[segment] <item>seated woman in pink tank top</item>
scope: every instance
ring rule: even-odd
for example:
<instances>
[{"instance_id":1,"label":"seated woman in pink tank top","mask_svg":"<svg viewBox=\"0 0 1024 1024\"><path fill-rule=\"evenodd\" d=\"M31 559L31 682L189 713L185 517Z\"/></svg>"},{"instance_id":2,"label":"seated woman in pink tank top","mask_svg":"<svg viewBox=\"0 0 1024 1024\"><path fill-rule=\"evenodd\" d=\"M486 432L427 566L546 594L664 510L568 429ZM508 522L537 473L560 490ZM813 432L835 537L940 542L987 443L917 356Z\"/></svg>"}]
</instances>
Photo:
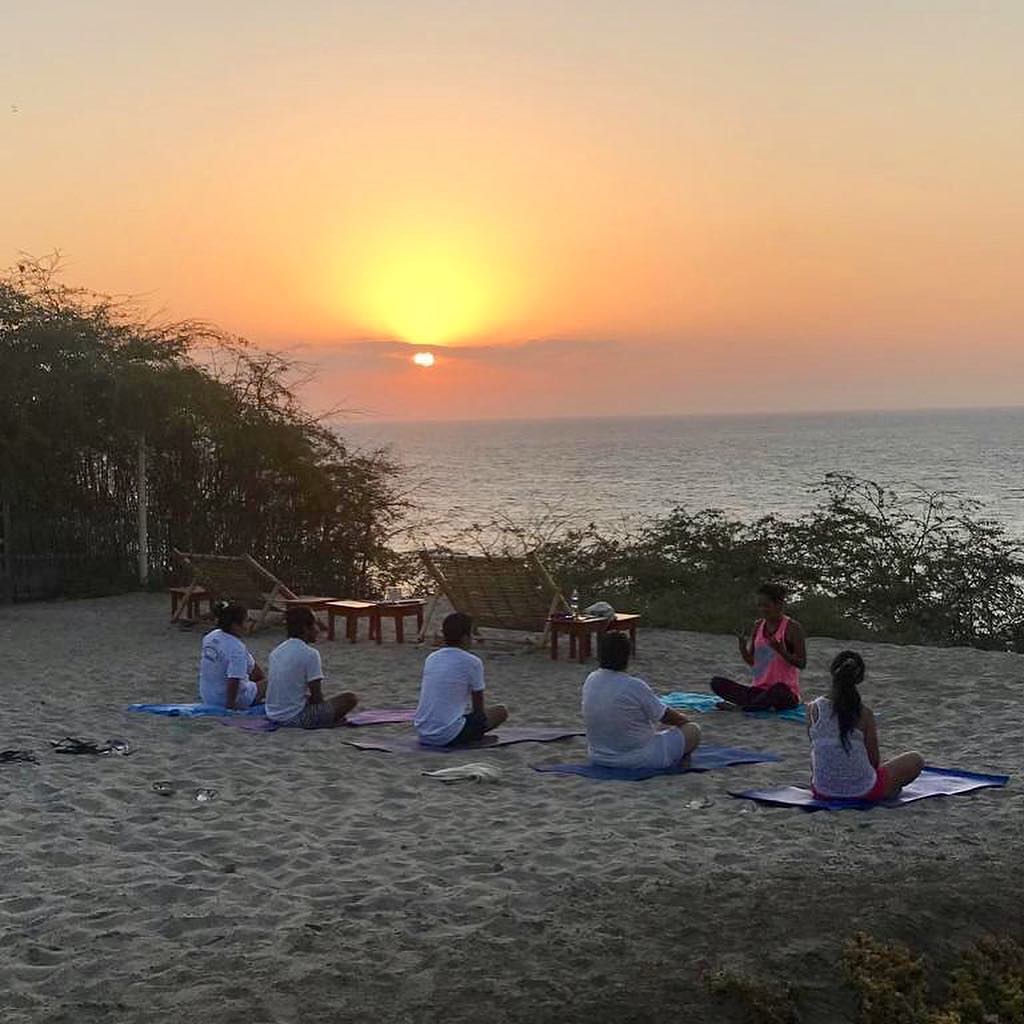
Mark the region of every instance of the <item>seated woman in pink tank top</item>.
<instances>
[{"instance_id":1,"label":"seated woman in pink tank top","mask_svg":"<svg viewBox=\"0 0 1024 1024\"><path fill-rule=\"evenodd\" d=\"M744 635L739 636L740 657L752 668L752 683L748 685L717 676L711 680L711 689L721 698L726 708L740 708L744 710L787 710L800 705L800 671L806 667L806 638L800 623L784 614L787 592L780 584L768 583L760 587L757 594L760 617L755 624L749 643Z\"/></svg>"}]
</instances>

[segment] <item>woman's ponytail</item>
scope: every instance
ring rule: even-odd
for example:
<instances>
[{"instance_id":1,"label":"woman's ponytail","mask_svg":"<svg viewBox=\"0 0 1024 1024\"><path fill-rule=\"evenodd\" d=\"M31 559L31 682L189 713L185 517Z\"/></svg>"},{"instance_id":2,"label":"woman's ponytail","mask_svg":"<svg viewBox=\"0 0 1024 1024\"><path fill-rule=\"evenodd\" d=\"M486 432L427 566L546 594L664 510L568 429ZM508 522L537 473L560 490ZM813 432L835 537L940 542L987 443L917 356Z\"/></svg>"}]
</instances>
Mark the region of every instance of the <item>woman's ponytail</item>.
<instances>
[{"instance_id":1,"label":"woman's ponytail","mask_svg":"<svg viewBox=\"0 0 1024 1024\"><path fill-rule=\"evenodd\" d=\"M830 667L832 682L832 691L831 700L834 712L838 719L840 739L845 749L849 751L849 733L857 726L862 710L862 702L858 687L865 677L865 664L863 658L854 651L847 650L839 653L833 660Z\"/></svg>"},{"instance_id":2,"label":"woman's ponytail","mask_svg":"<svg viewBox=\"0 0 1024 1024\"><path fill-rule=\"evenodd\" d=\"M246 621L249 612L243 605L222 600L214 603L213 610L216 620L217 628L225 632L230 632L233 627Z\"/></svg>"}]
</instances>

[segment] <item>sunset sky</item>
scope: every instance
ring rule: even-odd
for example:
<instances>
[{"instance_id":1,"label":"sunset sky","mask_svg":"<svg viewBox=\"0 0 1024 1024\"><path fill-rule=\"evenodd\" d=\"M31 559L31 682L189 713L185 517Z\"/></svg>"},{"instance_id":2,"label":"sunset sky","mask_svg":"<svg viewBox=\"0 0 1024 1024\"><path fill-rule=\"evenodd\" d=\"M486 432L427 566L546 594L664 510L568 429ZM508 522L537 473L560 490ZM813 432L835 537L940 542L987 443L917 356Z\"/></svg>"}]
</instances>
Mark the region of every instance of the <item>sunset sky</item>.
<instances>
[{"instance_id":1,"label":"sunset sky","mask_svg":"<svg viewBox=\"0 0 1024 1024\"><path fill-rule=\"evenodd\" d=\"M1024 399L1024 2L858 0L462 0L92 2L40 0L6 5L0 23L0 266L59 249L69 282L136 296L162 317L203 317L262 346L291 350L319 368L308 401L393 418L463 418L1020 404ZM414 365L417 350L435 354L433 367Z\"/></svg>"}]
</instances>

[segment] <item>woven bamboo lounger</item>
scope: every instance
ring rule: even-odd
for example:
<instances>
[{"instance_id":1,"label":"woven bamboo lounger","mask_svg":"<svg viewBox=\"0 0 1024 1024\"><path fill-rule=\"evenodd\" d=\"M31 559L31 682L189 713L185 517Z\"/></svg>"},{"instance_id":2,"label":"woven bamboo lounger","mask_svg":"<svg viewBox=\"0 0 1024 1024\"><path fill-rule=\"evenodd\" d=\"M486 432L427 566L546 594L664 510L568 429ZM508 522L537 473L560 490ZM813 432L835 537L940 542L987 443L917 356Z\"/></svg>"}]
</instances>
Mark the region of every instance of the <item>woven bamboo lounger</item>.
<instances>
[{"instance_id":1,"label":"woven bamboo lounger","mask_svg":"<svg viewBox=\"0 0 1024 1024\"><path fill-rule=\"evenodd\" d=\"M455 609L472 616L476 627L512 630L542 634L542 641L547 639L549 617L553 614L568 607L563 595L536 555L532 553L520 558L480 556L440 551L421 551L420 557L428 573L437 585L440 594L434 597L420 634L421 641L425 636L439 596L444 595Z\"/></svg>"},{"instance_id":2,"label":"woven bamboo lounger","mask_svg":"<svg viewBox=\"0 0 1024 1024\"><path fill-rule=\"evenodd\" d=\"M174 554L192 571L192 580L171 621L177 621L189 603L188 598L192 590L205 588L213 601L225 600L240 604L257 613L254 628L262 626L271 612L284 613L286 600L297 600L297 595L268 570L247 554L238 556L185 553L175 549Z\"/></svg>"}]
</instances>

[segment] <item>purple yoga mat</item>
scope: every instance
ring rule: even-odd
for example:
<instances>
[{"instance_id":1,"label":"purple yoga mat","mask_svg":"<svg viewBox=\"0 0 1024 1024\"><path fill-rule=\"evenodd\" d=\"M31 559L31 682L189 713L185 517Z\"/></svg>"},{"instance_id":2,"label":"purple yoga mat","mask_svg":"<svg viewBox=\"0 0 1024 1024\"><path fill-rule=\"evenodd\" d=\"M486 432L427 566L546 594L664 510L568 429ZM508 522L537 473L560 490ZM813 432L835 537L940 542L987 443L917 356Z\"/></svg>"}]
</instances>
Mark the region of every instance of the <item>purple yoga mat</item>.
<instances>
[{"instance_id":1,"label":"purple yoga mat","mask_svg":"<svg viewBox=\"0 0 1024 1024\"><path fill-rule=\"evenodd\" d=\"M534 771L564 775L577 775L598 780L643 781L659 775L676 775L694 772L704 772L719 768L741 765L776 762L781 758L773 754L728 747L702 746L693 753L690 764L685 768L677 766L662 769L652 768L631 768L600 766L588 762L533 765Z\"/></svg>"},{"instance_id":2,"label":"purple yoga mat","mask_svg":"<svg viewBox=\"0 0 1024 1024\"><path fill-rule=\"evenodd\" d=\"M348 717L346 724L351 727L360 727L372 725L410 723L414 716L416 710L405 708L383 708L358 711ZM217 720L222 724L250 732L272 732L282 726L265 717L226 716Z\"/></svg>"},{"instance_id":3,"label":"purple yoga mat","mask_svg":"<svg viewBox=\"0 0 1024 1024\"><path fill-rule=\"evenodd\" d=\"M528 742L544 743L585 735L581 729L569 727L503 727L475 743L456 746L436 747L421 744L416 735L404 735L370 740L345 740L348 744L359 749L392 753L457 753Z\"/></svg>"},{"instance_id":4,"label":"purple yoga mat","mask_svg":"<svg viewBox=\"0 0 1024 1024\"><path fill-rule=\"evenodd\" d=\"M412 722L415 715L415 709L409 708L384 708L357 711L347 717L348 726L358 727L379 724L395 724Z\"/></svg>"},{"instance_id":5,"label":"purple yoga mat","mask_svg":"<svg viewBox=\"0 0 1024 1024\"><path fill-rule=\"evenodd\" d=\"M868 810L878 806L895 807L934 797L959 795L985 788L997 788L1005 786L1009 779L1008 775L985 774L949 769L926 767L917 780L904 788L896 798L882 802L869 802L858 800L825 800L815 798L809 790L797 787L782 787L773 789L730 791L732 796L774 806L797 807L806 811L855 809Z\"/></svg>"}]
</instances>

